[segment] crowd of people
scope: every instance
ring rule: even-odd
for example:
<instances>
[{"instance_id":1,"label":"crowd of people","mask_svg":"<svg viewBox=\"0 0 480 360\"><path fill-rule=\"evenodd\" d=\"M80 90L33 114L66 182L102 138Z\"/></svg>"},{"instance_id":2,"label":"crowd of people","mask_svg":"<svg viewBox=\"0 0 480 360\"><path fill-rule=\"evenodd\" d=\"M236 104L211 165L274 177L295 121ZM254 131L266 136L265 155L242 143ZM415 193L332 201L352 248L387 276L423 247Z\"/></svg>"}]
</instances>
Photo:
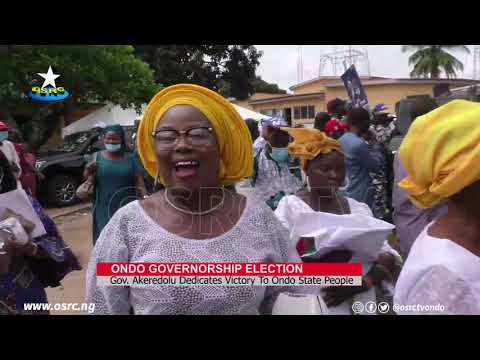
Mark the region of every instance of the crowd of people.
<instances>
[{"instance_id":1,"label":"crowd of people","mask_svg":"<svg viewBox=\"0 0 480 360\"><path fill-rule=\"evenodd\" d=\"M352 304L356 301L384 301L408 306L396 313L416 314L424 311L406 305L443 305L442 314L480 314L480 224L476 207L480 196L480 173L476 165L480 159L480 104L457 99L438 108L434 101L419 99L412 108L412 125L395 156L387 148L395 130L395 120L381 103L371 110L352 107L346 101L335 99L326 104L327 111L316 114L313 128L292 128L282 117L270 117L258 122L251 119L244 120L227 100L213 91L189 83L166 87L150 101L136 132L134 152L127 148L123 128L117 124L104 129L105 150L95 154L85 168L84 177L93 183L93 250L87 272L87 302L96 304L95 314L270 314L278 295L283 292L310 293L322 296L330 314L353 314ZM104 287L97 285L96 266L98 262L354 262L362 264L362 285L346 287L214 287L210 286ZM35 197L36 182L41 175L35 169L33 155L16 134L5 135L9 127L0 122L0 194L21 188L26 190L33 205L48 230L46 235L33 239L19 251L18 246L0 252L1 271L8 288L15 288L13 259L30 265L32 274L32 295L0 293L0 304L13 313L22 301L45 300L43 288L57 284L70 271L79 269L75 256L65 247L53 221L44 215ZM65 253L61 258L53 256L44 243L60 245ZM245 197L235 186L246 183L253 192ZM42 261L57 266L41 267Z\"/></svg>"}]
</instances>

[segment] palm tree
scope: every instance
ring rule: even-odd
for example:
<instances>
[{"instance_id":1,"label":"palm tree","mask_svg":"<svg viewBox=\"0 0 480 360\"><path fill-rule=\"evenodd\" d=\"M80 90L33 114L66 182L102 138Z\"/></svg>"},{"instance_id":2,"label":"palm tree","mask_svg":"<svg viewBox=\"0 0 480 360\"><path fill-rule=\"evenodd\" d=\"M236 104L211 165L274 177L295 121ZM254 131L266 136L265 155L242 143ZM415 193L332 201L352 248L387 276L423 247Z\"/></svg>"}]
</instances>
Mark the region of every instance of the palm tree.
<instances>
[{"instance_id":1,"label":"palm tree","mask_svg":"<svg viewBox=\"0 0 480 360\"><path fill-rule=\"evenodd\" d=\"M445 50L459 50L467 53L471 53L467 46L463 45L405 45L401 47L403 52L412 51L416 50L409 58L409 65L414 65L413 69L410 74L411 77L422 77L439 78L443 70L447 78L456 77L456 72L464 69L462 62Z\"/></svg>"}]
</instances>

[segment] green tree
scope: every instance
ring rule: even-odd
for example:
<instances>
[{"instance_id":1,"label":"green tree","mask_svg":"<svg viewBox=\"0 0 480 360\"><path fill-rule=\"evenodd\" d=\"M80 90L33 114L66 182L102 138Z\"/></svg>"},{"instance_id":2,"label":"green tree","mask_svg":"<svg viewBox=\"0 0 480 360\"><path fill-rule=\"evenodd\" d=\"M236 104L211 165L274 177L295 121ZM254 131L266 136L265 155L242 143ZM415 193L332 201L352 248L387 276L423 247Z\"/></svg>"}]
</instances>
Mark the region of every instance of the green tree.
<instances>
[{"instance_id":1,"label":"green tree","mask_svg":"<svg viewBox=\"0 0 480 360\"><path fill-rule=\"evenodd\" d=\"M440 78L442 71L444 72L447 78L456 77L456 71L463 71L464 67L461 61L447 51L450 50L457 50L469 53L471 53L467 46L463 45L404 45L402 48L402 52L415 51L409 58L409 65L413 65L413 69L410 74L411 77L421 77Z\"/></svg>"},{"instance_id":2,"label":"green tree","mask_svg":"<svg viewBox=\"0 0 480 360\"><path fill-rule=\"evenodd\" d=\"M148 63L155 72L155 80L165 86L186 82L201 85L216 91L227 97L235 97L239 99L247 99L254 91L255 71L259 63L259 58L263 55L253 45L140 45L135 47L136 54L143 60Z\"/></svg>"},{"instance_id":3,"label":"green tree","mask_svg":"<svg viewBox=\"0 0 480 360\"><path fill-rule=\"evenodd\" d=\"M140 111L141 105L147 102L161 87L155 83L152 70L145 62L134 56L134 47L126 45L15 45L0 47L0 95L2 100L0 104L0 112L6 116L10 113L22 109L34 115L32 121L37 123L24 124L26 129L36 129L36 138L32 142L39 144L46 140L56 126L56 122L63 116L67 125L71 120L71 115L75 108L84 106L87 104L111 102L124 108L133 107ZM64 86L72 94L64 101L52 103L40 103L32 100L25 95L32 86L41 86L44 80L36 74L45 71L52 65L53 72L62 75L56 80L57 86Z\"/></svg>"},{"instance_id":4,"label":"green tree","mask_svg":"<svg viewBox=\"0 0 480 360\"><path fill-rule=\"evenodd\" d=\"M280 89L277 84L275 84L269 83L265 81L259 76L257 76L255 81L253 83L254 89L256 93L261 93L282 94L287 94L286 90Z\"/></svg>"},{"instance_id":5,"label":"green tree","mask_svg":"<svg viewBox=\"0 0 480 360\"><path fill-rule=\"evenodd\" d=\"M259 59L262 53L257 51L255 47L248 45L236 46L231 46L228 51L228 59L225 63L224 67L225 69L222 74L222 79L230 84L230 96L240 100L244 100L250 96L255 92L253 84L256 78L255 73L256 68L259 64Z\"/></svg>"}]
</instances>

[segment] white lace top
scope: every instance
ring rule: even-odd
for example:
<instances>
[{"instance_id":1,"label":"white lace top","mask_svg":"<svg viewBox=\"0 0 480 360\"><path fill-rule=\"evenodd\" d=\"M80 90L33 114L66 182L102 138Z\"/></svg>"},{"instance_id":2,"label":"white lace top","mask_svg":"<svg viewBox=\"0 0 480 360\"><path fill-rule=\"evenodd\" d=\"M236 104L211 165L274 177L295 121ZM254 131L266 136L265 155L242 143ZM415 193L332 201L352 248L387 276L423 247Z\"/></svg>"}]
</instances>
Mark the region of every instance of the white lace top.
<instances>
[{"instance_id":1,"label":"white lace top","mask_svg":"<svg viewBox=\"0 0 480 360\"><path fill-rule=\"evenodd\" d=\"M290 172L289 166L287 162L279 163L276 162L267 158L265 147L264 147L257 159L258 163L258 172L256 182L254 188L254 192L257 197L263 201L267 201L281 191L283 191L287 194L294 194L302 188L303 184L302 180L298 178Z\"/></svg>"},{"instance_id":2,"label":"white lace top","mask_svg":"<svg viewBox=\"0 0 480 360\"><path fill-rule=\"evenodd\" d=\"M301 262L294 247L288 247L288 232L276 218L274 214L265 204L253 201L248 197L242 216L235 226L221 236L205 240L188 239L168 232L148 216L137 200L119 209L103 230L95 246L87 272L87 302L96 303L95 314L128 314L131 306L136 314L269 314L279 292L286 291L295 292L301 290L279 287L246 287L196 286L186 287L159 286L155 288L117 287L96 287L96 262Z\"/></svg>"},{"instance_id":3,"label":"white lace top","mask_svg":"<svg viewBox=\"0 0 480 360\"><path fill-rule=\"evenodd\" d=\"M366 222L364 227L358 227L358 224L352 224L352 216L364 216L379 224L383 222L374 218L372 213L368 206L351 198L346 198L350 207L351 215L337 215L314 211L306 202L296 195L290 195L282 198L275 212L277 217L285 227L289 229L292 246L296 246L298 240L302 233L309 233L314 228L324 232L321 241L315 240L315 246L318 252L320 248L332 250L339 248L347 248L351 250L353 255L350 261L362 263L362 269L365 275L369 271L372 265L371 259L376 259L378 253L385 252L392 254L398 263L403 262L400 256L388 243L385 238L391 230L389 224L384 223L383 229L372 230ZM335 307L328 307L329 315L346 315L351 314L352 305L356 300L364 304L370 301L376 302L376 296L375 289L373 288L368 291L356 295L352 298ZM326 214L325 218L311 218L309 214ZM384 282L383 287L393 288L393 284ZM363 254L354 251L355 247L362 249ZM303 220L309 224L300 224ZM364 255L371 252L370 257ZM337 247L333 244L342 244ZM327 242L328 246L321 244ZM332 222L334 217L336 222ZM353 242L358 244L353 246ZM349 242L348 246L344 245Z\"/></svg>"},{"instance_id":4,"label":"white lace top","mask_svg":"<svg viewBox=\"0 0 480 360\"><path fill-rule=\"evenodd\" d=\"M433 237L427 234L432 222L423 231L416 240L413 245L401 273L396 286L394 301L397 305L402 305L404 309L396 312L403 314L480 314L480 258L459 245L450 240ZM440 309L438 305L443 305L444 309ZM426 306L422 309L417 305Z\"/></svg>"}]
</instances>

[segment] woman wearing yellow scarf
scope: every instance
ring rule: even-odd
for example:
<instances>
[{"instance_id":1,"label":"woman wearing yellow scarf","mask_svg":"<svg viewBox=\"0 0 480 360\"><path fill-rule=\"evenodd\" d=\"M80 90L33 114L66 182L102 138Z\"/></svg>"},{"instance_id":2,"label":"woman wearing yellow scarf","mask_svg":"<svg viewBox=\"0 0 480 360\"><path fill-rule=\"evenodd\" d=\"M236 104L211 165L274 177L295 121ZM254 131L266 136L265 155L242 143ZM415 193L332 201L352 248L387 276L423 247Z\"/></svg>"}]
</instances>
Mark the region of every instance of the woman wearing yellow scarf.
<instances>
[{"instance_id":1,"label":"woman wearing yellow scarf","mask_svg":"<svg viewBox=\"0 0 480 360\"><path fill-rule=\"evenodd\" d=\"M409 195L411 200L417 207L428 208L441 203L448 202L448 213L439 217L427 226L414 242L397 284L395 302L401 306L399 313L480 314L480 212L479 208L480 198L480 104L463 100L455 100L415 120L400 148L400 159L408 174L399 184Z\"/></svg>"},{"instance_id":2,"label":"woman wearing yellow scarf","mask_svg":"<svg viewBox=\"0 0 480 360\"><path fill-rule=\"evenodd\" d=\"M96 313L127 314L132 310L136 314L246 314L269 313L280 288L250 287L196 286L142 288L96 287L95 264L100 261L123 262L300 262L294 250L287 247L288 235L272 212L262 203L227 190L229 186L251 175L253 164L252 142L247 125L229 102L214 92L196 85L180 84L163 89L149 103L139 127L137 138L137 149L145 169L164 186L162 190L141 201L132 202L118 211L102 232L94 250L87 277L87 301L96 303Z\"/></svg>"},{"instance_id":3,"label":"woman wearing yellow scarf","mask_svg":"<svg viewBox=\"0 0 480 360\"><path fill-rule=\"evenodd\" d=\"M290 240L305 261L320 262L363 262L364 275L362 286L352 287L326 288L322 294L328 308L329 314L347 315L352 313L352 302L359 301L364 303L377 300L375 292L383 290L383 281L392 277L395 263L401 261L400 256L386 243L386 237L392 231L393 226L375 218L367 205L338 194L338 190L343 184L346 174L345 158L340 143L316 129L290 128L282 128L293 136L295 141L288 146L289 154L300 158L302 168L307 178L307 188L296 193L282 198L275 213L284 226L290 231ZM393 295L391 291L390 301Z\"/></svg>"}]
</instances>

